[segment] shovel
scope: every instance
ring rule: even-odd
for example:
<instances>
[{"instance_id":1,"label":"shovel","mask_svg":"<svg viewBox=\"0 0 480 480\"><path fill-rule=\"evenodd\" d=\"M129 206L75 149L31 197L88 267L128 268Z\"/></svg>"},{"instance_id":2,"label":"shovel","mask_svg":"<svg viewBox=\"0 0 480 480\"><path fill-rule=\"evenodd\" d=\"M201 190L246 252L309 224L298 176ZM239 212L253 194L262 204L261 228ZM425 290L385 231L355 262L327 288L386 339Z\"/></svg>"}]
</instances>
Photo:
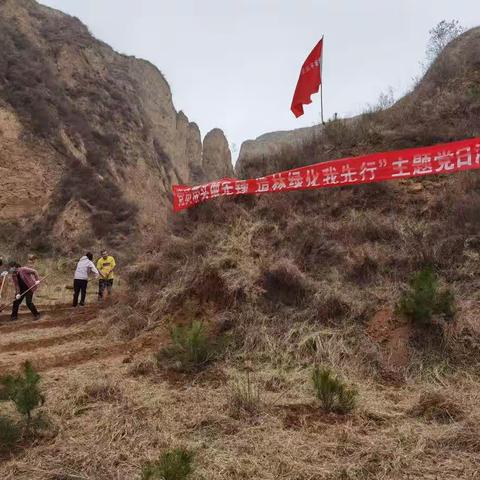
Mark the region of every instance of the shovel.
<instances>
[{"instance_id":1,"label":"shovel","mask_svg":"<svg viewBox=\"0 0 480 480\"><path fill-rule=\"evenodd\" d=\"M4 304L1 302L2 296L3 291L7 276L8 275L3 276L3 277L0 289L0 312L8 305Z\"/></svg>"}]
</instances>

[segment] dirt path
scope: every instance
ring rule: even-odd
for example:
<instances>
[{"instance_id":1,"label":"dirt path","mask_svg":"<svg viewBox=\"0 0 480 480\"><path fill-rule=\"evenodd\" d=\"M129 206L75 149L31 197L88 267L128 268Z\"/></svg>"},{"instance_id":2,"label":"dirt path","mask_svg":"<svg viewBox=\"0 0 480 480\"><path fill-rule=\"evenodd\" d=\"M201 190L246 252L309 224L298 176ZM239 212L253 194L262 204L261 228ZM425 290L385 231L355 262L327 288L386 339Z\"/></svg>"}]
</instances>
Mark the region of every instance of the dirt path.
<instances>
[{"instance_id":1,"label":"dirt path","mask_svg":"<svg viewBox=\"0 0 480 480\"><path fill-rule=\"evenodd\" d=\"M154 335L147 338L138 338L132 341L115 341L105 336L99 317L99 309L97 304L76 309L60 306L42 309L44 315L39 321L34 321L29 313L22 313L16 322L9 321L9 316L4 314L0 316L0 373L17 370L24 361L31 360L37 370L43 371L59 367L71 367L91 361L96 361L116 356L128 356L142 350L153 348L156 344L157 340Z\"/></svg>"}]
</instances>

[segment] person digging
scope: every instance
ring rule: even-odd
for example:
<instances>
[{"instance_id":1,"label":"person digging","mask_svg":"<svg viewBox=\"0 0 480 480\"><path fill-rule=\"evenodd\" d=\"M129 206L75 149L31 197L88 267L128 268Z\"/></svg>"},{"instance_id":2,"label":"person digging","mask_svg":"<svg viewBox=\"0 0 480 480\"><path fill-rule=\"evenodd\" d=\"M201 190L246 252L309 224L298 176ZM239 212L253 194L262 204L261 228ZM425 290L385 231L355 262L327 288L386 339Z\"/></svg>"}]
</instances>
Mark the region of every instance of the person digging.
<instances>
[{"instance_id":1,"label":"person digging","mask_svg":"<svg viewBox=\"0 0 480 480\"><path fill-rule=\"evenodd\" d=\"M37 288L40 283L40 279L37 271L27 267L21 267L17 262L9 262L9 272L11 273L16 295L12 307L11 320L13 321L17 320L19 308L25 298L27 306L33 315L35 320L38 320L41 316L33 302L33 296Z\"/></svg>"},{"instance_id":2,"label":"person digging","mask_svg":"<svg viewBox=\"0 0 480 480\"><path fill-rule=\"evenodd\" d=\"M99 284L99 290L98 295L99 301L103 300L105 289L107 292L108 296L110 296L112 292L113 286L114 277L113 272L116 266L116 263L114 257L108 254L109 253L106 250L102 251L102 257L98 259L97 264L97 269L100 273Z\"/></svg>"}]
</instances>

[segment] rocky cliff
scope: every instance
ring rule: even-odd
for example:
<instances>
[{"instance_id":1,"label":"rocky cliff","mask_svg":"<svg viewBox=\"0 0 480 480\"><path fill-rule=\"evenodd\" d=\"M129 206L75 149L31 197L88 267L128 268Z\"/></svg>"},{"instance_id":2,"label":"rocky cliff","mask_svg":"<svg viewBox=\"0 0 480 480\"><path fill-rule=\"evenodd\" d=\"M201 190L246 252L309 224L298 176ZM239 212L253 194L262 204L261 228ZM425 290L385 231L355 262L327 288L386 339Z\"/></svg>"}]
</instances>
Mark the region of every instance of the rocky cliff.
<instances>
[{"instance_id":1,"label":"rocky cliff","mask_svg":"<svg viewBox=\"0 0 480 480\"><path fill-rule=\"evenodd\" d=\"M207 136L203 146L199 128L183 113L175 110L169 85L159 70L147 61L121 55L93 37L79 20L38 4L33 0L0 0L0 42L2 46L0 61L0 219L2 225L1 244L16 242L37 249L88 247L94 239L117 245L139 231L148 231L162 224L169 208L171 184L196 182L223 176L232 170L228 144L221 130L216 129Z\"/></svg>"},{"instance_id":2,"label":"rocky cliff","mask_svg":"<svg viewBox=\"0 0 480 480\"><path fill-rule=\"evenodd\" d=\"M225 136L221 129L213 129L204 137L203 153L202 164L205 174L210 178L233 177L233 167L231 161L231 153Z\"/></svg>"}]
</instances>

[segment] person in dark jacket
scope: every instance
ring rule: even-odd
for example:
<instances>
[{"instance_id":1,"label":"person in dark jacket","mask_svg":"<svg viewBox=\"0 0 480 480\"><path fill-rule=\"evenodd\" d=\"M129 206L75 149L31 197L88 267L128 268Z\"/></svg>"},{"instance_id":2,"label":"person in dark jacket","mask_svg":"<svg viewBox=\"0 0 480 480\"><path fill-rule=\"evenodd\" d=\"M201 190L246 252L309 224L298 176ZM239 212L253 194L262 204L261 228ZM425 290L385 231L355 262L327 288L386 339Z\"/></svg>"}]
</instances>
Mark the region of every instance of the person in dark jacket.
<instances>
[{"instance_id":1,"label":"person in dark jacket","mask_svg":"<svg viewBox=\"0 0 480 480\"><path fill-rule=\"evenodd\" d=\"M25 298L27 306L28 307L36 320L41 316L33 302L33 295L40 282L38 273L36 270L26 267L21 267L17 262L9 262L10 273L11 273L16 295L12 308L11 320L17 320L19 308Z\"/></svg>"}]
</instances>

